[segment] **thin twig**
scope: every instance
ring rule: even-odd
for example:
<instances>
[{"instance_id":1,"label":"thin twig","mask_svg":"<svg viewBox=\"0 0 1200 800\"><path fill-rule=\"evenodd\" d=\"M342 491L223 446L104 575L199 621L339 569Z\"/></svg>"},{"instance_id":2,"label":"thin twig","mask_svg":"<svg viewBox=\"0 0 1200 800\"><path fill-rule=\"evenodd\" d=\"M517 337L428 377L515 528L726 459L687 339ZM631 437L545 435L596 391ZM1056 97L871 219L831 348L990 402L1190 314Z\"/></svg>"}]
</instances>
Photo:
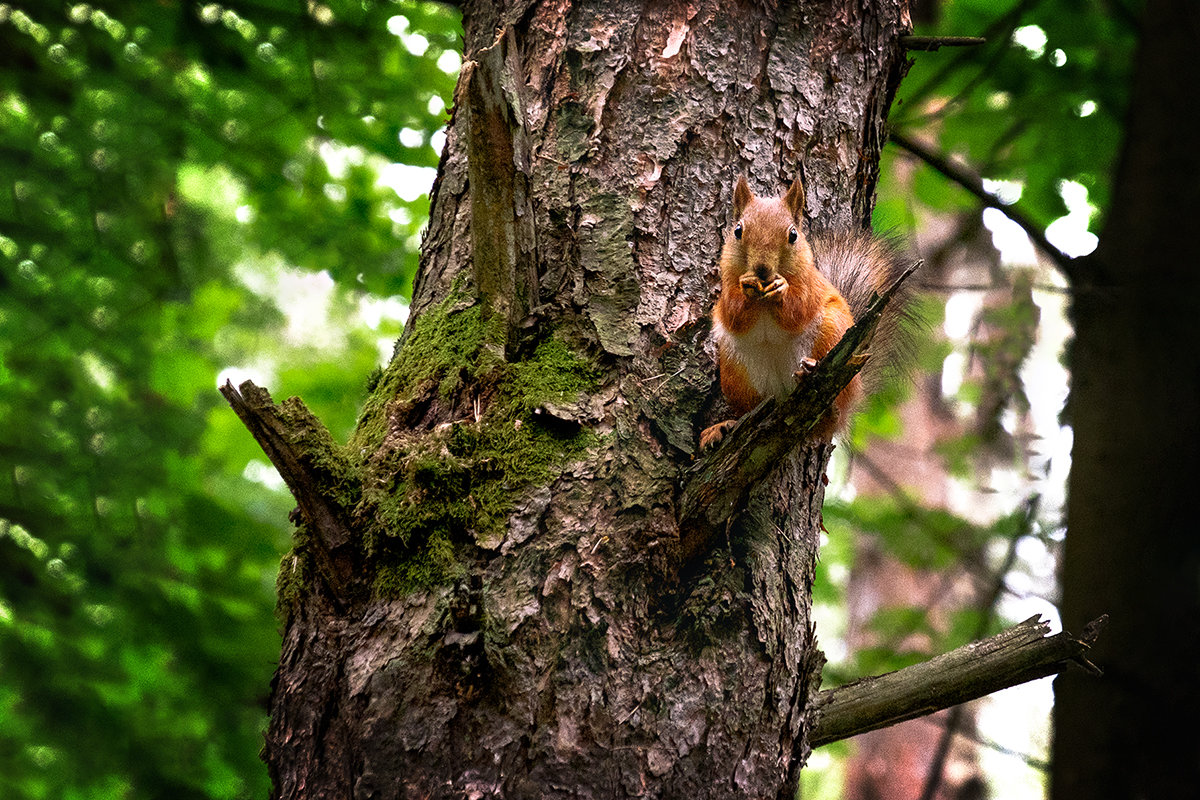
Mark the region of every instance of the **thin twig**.
<instances>
[{"instance_id":1,"label":"thin twig","mask_svg":"<svg viewBox=\"0 0 1200 800\"><path fill-rule=\"evenodd\" d=\"M1010 539L1004 561L997 572L987 595L978 605L983 612L972 635L972 640L983 636L995 615L998 602L1006 586L1006 578L1016 561L1018 544L1032 529L1040 502L1040 496L1035 494L1027 501L1020 531ZM933 800L944 777L945 766L954 737L958 734L964 714L962 705L951 708L945 727L941 733L935 753L930 765L920 800Z\"/></svg>"},{"instance_id":2,"label":"thin twig","mask_svg":"<svg viewBox=\"0 0 1200 800\"><path fill-rule=\"evenodd\" d=\"M1038 248L1052 260L1072 283L1077 276L1076 261L1049 242L1042 228L1013 206L1004 204L992 193L986 190L980 177L952 161L944 155L894 129L889 136L890 140L972 194L986 206L999 210L1024 230Z\"/></svg>"},{"instance_id":3,"label":"thin twig","mask_svg":"<svg viewBox=\"0 0 1200 800\"><path fill-rule=\"evenodd\" d=\"M976 58L979 51L968 48L941 63L938 71L913 91L906 92L906 104L911 108L919 108L923 106L923 101L933 93L944 94L941 88L948 76L959 73L965 67L965 62ZM1041 3L1043 0L1022 0L1016 6L982 32L981 37L991 42L1007 42L1025 14ZM968 86L973 86L988 69L995 64L1005 48L997 44L996 53L978 76L968 82Z\"/></svg>"},{"instance_id":4,"label":"thin twig","mask_svg":"<svg viewBox=\"0 0 1200 800\"><path fill-rule=\"evenodd\" d=\"M1011 289L1011 286L999 283L973 283L959 284L936 282L919 281L915 287L919 290L942 293L971 292L990 292L1005 288ZM1032 288L1039 291L1055 294L1071 294L1072 288L1043 283L1033 283Z\"/></svg>"},{"instance_id":5,"label":"thin twig","mask_svg":"<svg viewBox=\"0 0 1200 800\"><path fill-rule=\"evenodd\" d=\"M1045 760L1025 752L1009 747L974 730L964 728L957 733L975 744L993 751L997 753L1018 759L1030 768L1043 772L1049 772L1050 764ZM929 717L921 719L923 723L940 729L945 727L943 723L936 718Z\"/></svg>"},{"instance_id":6,"label":"thin twig","mask_svg":"<svg viewBox=\"0 0 1200 800\"><path fill-rule=\"evenodd\" d=\"M905 50L935 51L944 46L952 47L975 46L983 44L987 41L984 37L966 36L927 36L908 35L899 37L899 43Z\"/></svg>"}]
</instances>

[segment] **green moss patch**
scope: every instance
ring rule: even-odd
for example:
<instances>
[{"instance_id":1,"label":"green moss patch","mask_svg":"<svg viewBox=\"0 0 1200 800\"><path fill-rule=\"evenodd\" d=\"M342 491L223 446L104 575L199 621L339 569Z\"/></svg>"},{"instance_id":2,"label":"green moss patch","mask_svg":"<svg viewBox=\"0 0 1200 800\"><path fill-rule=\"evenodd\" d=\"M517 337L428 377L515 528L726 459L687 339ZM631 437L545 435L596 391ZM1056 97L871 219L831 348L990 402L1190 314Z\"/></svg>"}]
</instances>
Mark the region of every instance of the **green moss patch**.
<instances>
[{"instance_id":1,"label":"green moss patch","mask_svg":"<svg viewBox=\"0 0 1200 800\"><path fill-rule=\"evenodd\" d=\"M597 436L585 426L569 419L572 406L599 387L598 371L556 334L541 339L527 359L505 363L478 306L460 297L452 297L421 315L386 370L371 377L372 391L348 447L340 447L297 401L282 404L285 416L308 457L312 471L322 476L331 500L352 514L377 596L392 597L451 582L466 573L469 563L503 543L515 500L531 487L550 484L566 464L584 457L596 444ZM278 586L279 612L285 616L303 596L315 574L308 533L302 525L280 568ZM431 417L456 419L431 430L411 429L433 404Z\"/></svg>"},{"instance_id":2,"label":"green moss patch","mask_svg":"<svg viewBox=\"0 0 1200 800\"><path fill-rule=\"evenodd\" d=\"M582 394L594 392L598 384L598 373L588 362L582 359L557 337L552 337L539 344L531 359L510 365L511 386L519 395L526 414L546 402L573 403Z\"/></svg>"},{"instance_id":3,"label":"green moss patch","mask_svg":"<svg viewBox=\"0 0 1200 800\"><path fill-rule=\"evenodd\" d=\"M387 559L378 565L374 583L375 594L384 597L399 597L427 587L448 583L463 574L463 567L456 554L455 547L446 534L439 532L429 536L421 547L405 558Z\"/></svg>"},{"instance_id":4,"label":"green moss patch","mask_svg":"<svg viewBox=\"0 0 1200 800\"><path fill-rule=\"evenodd\" d=\"M293 547L282 557L276 580L276 615L284 621L297 606L313 579L315 570L312 561L310 546L310 536L306 526L303 522L293 535Z\"/></svg>"},{"instance_id":5,"label":"green moss patch","mask_svg":"<svg viewBox=\"0 0 1200 800\"><path fill-rule=\"evenodd\" d=\"M453 394L469 386L487 395L478 420L473 418L442 425L433 430L392 433L370 468L377 478L367 480L358 512L368 532L365 542L369 561L376 567L375 591L382 596L395 596L449 581L466 573L466 564L483 550L494 550L503 542L514 500L528 487L550 483L566 463L583 457L598 439L589 429L536 413L546 403L569 405L597 387L598 379L593 367L554 335L541 342L528 359L509 365L492 357L478 328L472 335L465 319L452 327L457 338L448 351L434 357L437 366L415 365L405 351L417 339L420 323L387 372L391 373L401 364L406 383ZM475 335L476 352L470 357L462 346L465 338ZM396 383L390 391L405 391Z\"/></svg>"},{"instance_id":6,"label":"green moss patch","mask_svg":"<svg viewBox=\"0 0 1200 800\"><path fill-rule=\"evenodd\" d=\"M412 402L435 387L438 395L444 398L451 396L466 378L472 378L495 366L498 360L494 357L485 357L488 330L479 304L463 307L464 298L453 291L447 299L421 313L383 374L371 378L371 394L364 405L357 428L351 439L350 447L364 453L373 452L381 445L386 435L389 419L395 408Z\"/></svg>"}]
</instances>

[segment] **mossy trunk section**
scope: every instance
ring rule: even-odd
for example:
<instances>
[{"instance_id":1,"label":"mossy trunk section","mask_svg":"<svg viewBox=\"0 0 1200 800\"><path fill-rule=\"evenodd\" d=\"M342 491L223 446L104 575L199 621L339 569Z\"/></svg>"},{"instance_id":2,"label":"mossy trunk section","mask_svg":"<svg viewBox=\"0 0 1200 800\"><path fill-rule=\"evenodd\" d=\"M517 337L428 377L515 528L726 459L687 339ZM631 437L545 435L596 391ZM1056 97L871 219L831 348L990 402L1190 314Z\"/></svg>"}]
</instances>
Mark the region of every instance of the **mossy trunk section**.
<instances>
[{"instance_id":1,"label":"mossy trunk section","mask_svg":"<svg viewBox=\"0 0 1200 800\"><path fill-rule=\"evenodd\" d=\"M901 0L825 4L562 0L464 3L465 61L432 204L409 325L390 366L379 376L344 455L359 495L339 500L363 565L351 589L331 603L332 592L308 520L285 565L295 578L281 595L286 627L265 751L278 797L591 797L790 798L806 753L807 716L821 661L809 619L828 445L799 446L753 493L744 511L699 559L683 563L678 504L702 426L722 417L709 319L717 289L716 259L739 171L762 193L776 191L803 170L810 214L822 225L860 226L868 219L886 110L905 63L896 38L907 30Z\"/></svg>"}]
</instances>

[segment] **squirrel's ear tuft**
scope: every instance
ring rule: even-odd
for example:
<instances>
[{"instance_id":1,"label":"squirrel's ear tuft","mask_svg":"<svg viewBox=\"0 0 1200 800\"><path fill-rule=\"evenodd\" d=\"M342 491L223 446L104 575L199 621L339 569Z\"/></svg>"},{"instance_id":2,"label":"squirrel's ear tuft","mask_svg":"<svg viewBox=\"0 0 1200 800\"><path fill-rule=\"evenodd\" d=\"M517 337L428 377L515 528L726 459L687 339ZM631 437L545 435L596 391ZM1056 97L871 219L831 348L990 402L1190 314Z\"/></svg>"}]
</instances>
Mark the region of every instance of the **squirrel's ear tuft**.
<instances>
[{"instance_id":1,"label":"squirrel's ear tuft","mask_svg":"<svg viewBox=\"0 0 1200 800\"><path fill-rule=\"evenodd\" d=\"M791 214L794 220L797 224L801 224L803 215L805 202L805 194L801 180L798 176L791 185L784 198L785 205Z\"/></svg>"},{"instance_id":2,"label":"squirrel's ear tuft","mask_svg":"<svg viewBox=\"0 0 1200 800\"><path fill-rule=\"evenodd\" d=\"M754 196L744 175L740 175L734 190L734 216L735 220L741 218L745 209L754 198Z\"/></svg>"}]
</instances>

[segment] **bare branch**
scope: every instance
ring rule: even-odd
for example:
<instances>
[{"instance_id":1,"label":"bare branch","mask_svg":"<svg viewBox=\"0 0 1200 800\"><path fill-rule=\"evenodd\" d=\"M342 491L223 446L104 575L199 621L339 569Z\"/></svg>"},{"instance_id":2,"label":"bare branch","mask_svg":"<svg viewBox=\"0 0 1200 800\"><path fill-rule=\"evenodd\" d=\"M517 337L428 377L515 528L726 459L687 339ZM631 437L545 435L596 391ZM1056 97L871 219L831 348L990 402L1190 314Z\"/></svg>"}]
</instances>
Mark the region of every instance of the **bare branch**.
<instances>
[{"instance_id":1,"label":"bare branch","mask_svg":"<svg viewBox=\"0 0 1200 800\"><path fill-rule=\"evenodd\" d=\"M907 35L899 37L899 43L905 50L936 51L943 46L956 47L983 45L987 41L984 37L966 36L925 36Z\"/></svg>"},{"instance_id":2,"label":"bare branch","mask_svg":"<svg viewBox=\"0 0 1200 800\"><path fill-rule=\"evenodd\" d=\"M1000 210L1010 219L1021 227L1036 245L1055 263L1068 279L1074 282L1077 276L1077 262L1049 242L1042 228L1013 206L1004 204L993 194L985 189L981 178L930 147L894 130L888 135L890 140L969 192L986 206Z\"/></svg>"},{"instance_id":3,"label":"bare branch","mask_svg":"<svg viewBox=\"0 0 1200 800\"><path fill-rule=\"evenodd\" d=\"M997 43L990 58L956 95L962 97L976 86L1003 57L1006 47L1002 44L1010 41L1013 32L1021 23L1027 13L1041 4L1044 0L1020 0L1015 6L980 33L987 42ZM943 86L949 76L958 74L980 56L979 50L967 48L942 61L938 70L915 90L911 87L906 93L906 104L910 109L923 107L924 101L934 94L944 94Z\"/></svg>"},{"instance_id":4,"label":"bare branch","mask_svg":"<svg viewBox=\"0 0 1200 800\"><path fill-rule=\"evenodd\" d=\"M1035 616L993 637L967 645L923 663L879 676L867 678L818 694L814 706L815 715L808 742L814 748L907 720L928 715L999 690L1058 673L1073 663L1099 675L1099 669L1086 659L1086 654L1108 618L1103 616L1089 624L1079 639L1064 631L1048 637L1049 623Z\"/></svg>"}]
</instances>

